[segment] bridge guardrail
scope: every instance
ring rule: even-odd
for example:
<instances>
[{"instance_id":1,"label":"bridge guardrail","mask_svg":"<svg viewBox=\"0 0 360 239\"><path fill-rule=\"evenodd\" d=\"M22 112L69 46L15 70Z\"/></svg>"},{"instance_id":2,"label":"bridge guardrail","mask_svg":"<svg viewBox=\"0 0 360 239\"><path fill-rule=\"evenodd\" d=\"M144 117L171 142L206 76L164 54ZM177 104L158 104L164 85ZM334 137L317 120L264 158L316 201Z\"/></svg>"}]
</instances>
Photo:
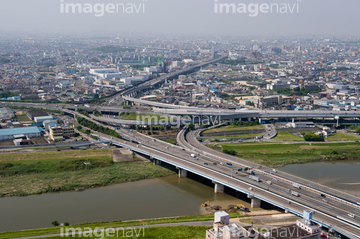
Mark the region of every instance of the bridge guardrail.
<instances>
[{"instance_id":1,"label":"bridge guardrail","mask_svg":"<svg viewBox=\"0 0 360 239\"><path fill-rule=\"evenodd\" d=\"M223 185L246 194L254 197L271 204L288 211L298 216L302 217L303 215L302 213L286 207L285 206L271 201L263 197L230 184L221 180L215 179L215 178L208 175L203 174L189 168L182 166L181 165L165 159L152 154L135 147L128 145L116 142L113 142L113 144L118 145L122 147L128 148L132 150L143 154L148 156L170 164L174 166L196 174ZM347 236L351 238L352 238L352 235L348 232L344 232L343 230L332 227L323 223L319 223L316 219L312 219L312 221L333 229L339 233ZM290 199L276 194L276 196L277 196L284 199L292 201L292 202L308 208L310 208L309 207L301 203L294 201ZM259 189L256 185L253 185L249 183L242 181L242 183L247 184L252 187ZM155 149L152 149L158 152L162 153L162 152ZM228 177L229 176L221 173L219 174L221 174ZM312 209L316 212L318 210ZM274 194L276 193L270 192L268 192ZM261 188L260 188L261 190L265 190Z\"/></svg>"}]
</instances>

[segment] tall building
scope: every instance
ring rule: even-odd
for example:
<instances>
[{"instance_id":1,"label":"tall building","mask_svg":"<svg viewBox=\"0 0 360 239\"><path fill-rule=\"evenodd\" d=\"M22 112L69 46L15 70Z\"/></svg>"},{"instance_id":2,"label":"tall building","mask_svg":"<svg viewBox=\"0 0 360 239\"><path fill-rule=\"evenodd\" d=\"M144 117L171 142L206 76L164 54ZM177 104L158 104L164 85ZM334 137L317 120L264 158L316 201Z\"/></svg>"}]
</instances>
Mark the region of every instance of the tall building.
<instances>
[{"instance_id":1,"label":"tall building","mask_svg":"<svg viewBox=\"0 0 360 239\"><path fill-rule=\"evenodd\" d=\"M216 48L212 47L211 52L211 58L214 59L215 59L215 49Z\"/></svg>"}]
</instances>

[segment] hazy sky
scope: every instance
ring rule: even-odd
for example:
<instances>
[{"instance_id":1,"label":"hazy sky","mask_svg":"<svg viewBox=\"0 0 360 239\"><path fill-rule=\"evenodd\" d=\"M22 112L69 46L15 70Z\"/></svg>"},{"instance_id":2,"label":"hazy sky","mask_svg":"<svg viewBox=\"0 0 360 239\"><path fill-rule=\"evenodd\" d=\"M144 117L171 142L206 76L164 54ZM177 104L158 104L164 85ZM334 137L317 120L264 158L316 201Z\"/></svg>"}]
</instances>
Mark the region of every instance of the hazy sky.
<instances>
[{"instance_id":1,"label":"hazy sky","mask_svg":"<svg viewBox=\"0 0 360 239\"><path fill-rule=\"evenodd\" d=\"M215 0L108 0L104 1L96 0L0 0L0 32L4 33L9 31L20 32L62 33L70 32L83 33L106 32L125 32L186 33L246 35L272 34L291 35L295 34L318 35L360 35L360 0L304 0L300 1L294 0L217 0L218 4L222 3L245 4L248 8L250 3L267 3L288 4L288 12L295 6L294 13L260 13L255 17L250 17L249 13L214 13ZM92 13L61 13L61 7L71 3L81 3L82 11L85 3L91 3L93 8L98 3L115 5L119 3L130 4L137 7L141 6L140 13L123 14L121 7L119 13L104 12L104 16L96 18L94 8ZM97 6L97 11L101 11L101 6ZM140 4L145 4L145 10ZM298 14L296 3L299 7ZM254 6L249 10L254 11Z\"/></svg>"}]
</instances>

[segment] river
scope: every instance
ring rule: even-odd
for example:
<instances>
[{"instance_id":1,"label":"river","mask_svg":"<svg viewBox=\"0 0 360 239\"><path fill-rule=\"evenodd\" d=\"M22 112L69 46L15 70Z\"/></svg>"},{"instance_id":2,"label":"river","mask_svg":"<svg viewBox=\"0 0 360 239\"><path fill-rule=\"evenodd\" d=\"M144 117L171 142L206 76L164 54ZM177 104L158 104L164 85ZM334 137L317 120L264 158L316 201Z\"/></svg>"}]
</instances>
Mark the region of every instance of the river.
<instances>
[{"instance_id":1,"label":"river","mask_svg":"<svg viewBox=\"0 0 360 239\"><path fill-rule=\"evenodd\" d=\"M8 231L37 228L52 227L51 222L55 220L72 224L88 222L111 221L140 219L203 214L208 212L200 205L205 201L210 200L211 205L219 205L225 208L229 205L241 203L250 208L250 205L228 194L215 194L213 188L189 178L180 178L176 175L166 177L139 181L86 190L81 192L68 192L54 193L21 197L0 198L0 231Z\"/></svg>"},{"instance_id":2,"label":"river","mask_svg":"<svg viewBox=\"0 0 360 239\"><path fill-rule=\"evenodd\" d=\"M360 196L360 161L342 161L340 162L323 162L300 164L286 165L285 167L277 168L280 170L307 179L348 193L353 195Z\"/></svg>"}]
</instances>

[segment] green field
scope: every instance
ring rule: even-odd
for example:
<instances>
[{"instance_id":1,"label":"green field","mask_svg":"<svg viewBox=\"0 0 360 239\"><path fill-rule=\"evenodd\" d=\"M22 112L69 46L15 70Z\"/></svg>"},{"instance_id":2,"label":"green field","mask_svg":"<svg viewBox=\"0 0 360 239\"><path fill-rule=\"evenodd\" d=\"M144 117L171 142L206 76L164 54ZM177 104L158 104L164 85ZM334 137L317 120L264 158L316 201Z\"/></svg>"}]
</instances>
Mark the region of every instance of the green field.
<instances>
[{"instance_id":1,"label":"green field","mask_svg":"<svg viewBox=\"0 0 360 239\"><path fill-rule=\"evenodd\" d=\"M325 140L330 141L351 141L360 140L360 137L358 136L342 133L333 133L332 135L326 138L325 139Z\"/></svg>"},{"instance_id":2,"label":"green field","mask_svg":"<svg viewBox=\"0 0 360 239\"><path fill-rule=\"evenodd\" d=\"M283 166L287 164L295 164L320 161L343 160L360 160L360 143L306 143L302 144L270 143L242 143L240 144L221 144L222 148L218 145L211 147L217 150L234 150L237 156L257 163L273 167L279 166Z\"/></svg>"},{"instance_id":3,"label":"green field","mask_svg":"<svg viewBox=\"0 0 360 239\"><path fill-rule=\"evenodd\" d=\"M241 134L237 135L227 135L221 136L203 137L199 137L204 140L207 139L211 141L212 142L218 142L231 141L235 140L242 139L257 138L255 137L259 136L263 134Z\"/></svg>"},{"instance_id":4,"label":"green field","mask_svg":"<svg viewBox=\"0 0 360 239\"><path fill-rule=\"evenodd\" d=\"M256 138L254 137L262 135L262 133L257 133L259 134L245 134L229 135L225 135L224 137L239 138Z\"/></svg>"},{"instance_id":5,"label":"green field","mask_svg":"<svg viewBox=\"0 0 360 239\"><path fill-rule=\"evenodd\" d=\"M178 144L177 143L176 139L172 138L167 138L169 139L162 139L162 141L170 143L174 145Z\"/></svg>"},{"instance_id":6,"label":"green field","mask_svg":"<svg viewBox=\"0 0 360 239\"><path fill-rule=\"evenodd\" d=\"M201 226L176 226L174 227L164 227L134 228L135 229L130 228L126 228L122 230L118 230L118 232L113 234L109 234L110 237L105 237L108 235L104 233L104 238L125 239L123 238L136 239L142 239L140 238L149 239L169 239L167 238L176 239L187 239L185 238L194 239L204 239L206 232L206 230L213 227ZM93 233L93 237L89 237L89 233L82 234L84 236L77 235L74 237L70 236L69 238L77 238L81 239L88 238L101 238L102 233L101 232L97 233ZM65 236L54 236L52 237L45 237L51 239L61 239ZM1 237L0 233L0 238L9 238L7 237ZM57 235L60 230L58 229ZM83 230L87 231L88 229Z\"/></svg>"},{"instance_id":7,"label":"green field","mask_svg":"<svg viewBox=\"0 0 360 239\"><path fill-rule=\"evenodd\" d=\"M203 215L188 216L167 218L153 219L143 220L127 221L123 222L119 221L109 222L105 222L87 223L75 225L70 225L70 227L91 228L93 229L98 228L110 228L127 227L147 225L165 224L172 223L190 222L201 221L210 221L214 219L214 214L207 214ZM60 227L53 227L51 228L35 229L29 230L9 232L0 233L0 238L15 238L46 235L56 234L60 233ZM172 238L201 238L194 234L188 232L189 237L184 237L184 234L177 234L181 232L183 227L167 227L172 228L174 235L180 235L175 237L169 237ZM150 234L146 234L146 238L162 238L160 237L153 237L159 233L158 235L162 235L163 232L171 233L167 230L162 230L162 232L154 228L154 230L146 229L145 233L147 232ZM196 227L199 234L201 231L202 238L204 238L206 228L199 226L201 227ZM229 213L230 218L237 218L246 217L243 215L239 215L239 213ZM169 238L168 235L170 234L164 234L163 238ZM152 237L147 237L151 235ZM48 223L51 225L51 222ZM190 227L194 229L194 227Z\"/></svg>"},{"instance_id":8,"label":"green field","mask_svg":"<svg viewBox=\"0 0 360 239\"><path fill-rule=\"evenodd\" d=\"M28 122L33 121L25 114L16 114L16 120L20 122Z\"/></svg>"},{"instance_id":9,"label":"green field","mask_svg":"<svg viewBox=\"0 0 360 239\"><path fill-rule=\"evenodd\" d=\"M153 114L147 114L132 112L123 112L119 115L122 119L127 120L131 120L148 121L155 121L165 120L169 119L165 116Z\"/></svg>"},{"instance_id":10,"label":"green field","mask_svg":"<svg viewBox=\"0 0 360 239\"><path fill-rule=\"evenodd\" d=\"M297 136L287 131L278 131L277 134L277 136L273 138L273 140L280 141L304 141L304 138Z\"/></svg>"},{"instance_id":11,"label":"green field","mask_svg":"<svg viewBox=\"0 0 360 239\"><path fill-rule=\"evenodd\" d=\"M216 128L204 131L203 133L211 133L224 132L239 131L256 130L263 129L265 128L261 125L249 126L240 126L228 125L230 126L219 127L221 128Z\"/></svg>"},{"instance_id":12,"label":"green field","mask_svg":"<svg viewBox=\"0 0 360 239\"><path fill-rule=\"evenodd\" d=\"M6 154L1 154L0 165L0 197L9 196L21 196L51 192L75 190L83 190L87 188L102 186L164 176L173 174L173 171L162 167L152 165L150 162L141 162L133 161L129 162L113 163L112 151L108 149L103 150L69 151L34 153Z\"/></svg>"},{"instance_id":13,"label":"green field","mask_svg":"<svg viewBox=\"0 0 360 239\"><path fill-rule=\"evenodd\" d=\"M360 140L360 137L358 136L342 133L333 133L332 135L324 139L329 142L338 141L351 141ZM277 135L273 140L278 141L305 141L304 138L297 136L287 131L279 131L278 130ZM313 133L317 131L298 131L298 133L307 134Z\"/></svg>"}]
</instances>

